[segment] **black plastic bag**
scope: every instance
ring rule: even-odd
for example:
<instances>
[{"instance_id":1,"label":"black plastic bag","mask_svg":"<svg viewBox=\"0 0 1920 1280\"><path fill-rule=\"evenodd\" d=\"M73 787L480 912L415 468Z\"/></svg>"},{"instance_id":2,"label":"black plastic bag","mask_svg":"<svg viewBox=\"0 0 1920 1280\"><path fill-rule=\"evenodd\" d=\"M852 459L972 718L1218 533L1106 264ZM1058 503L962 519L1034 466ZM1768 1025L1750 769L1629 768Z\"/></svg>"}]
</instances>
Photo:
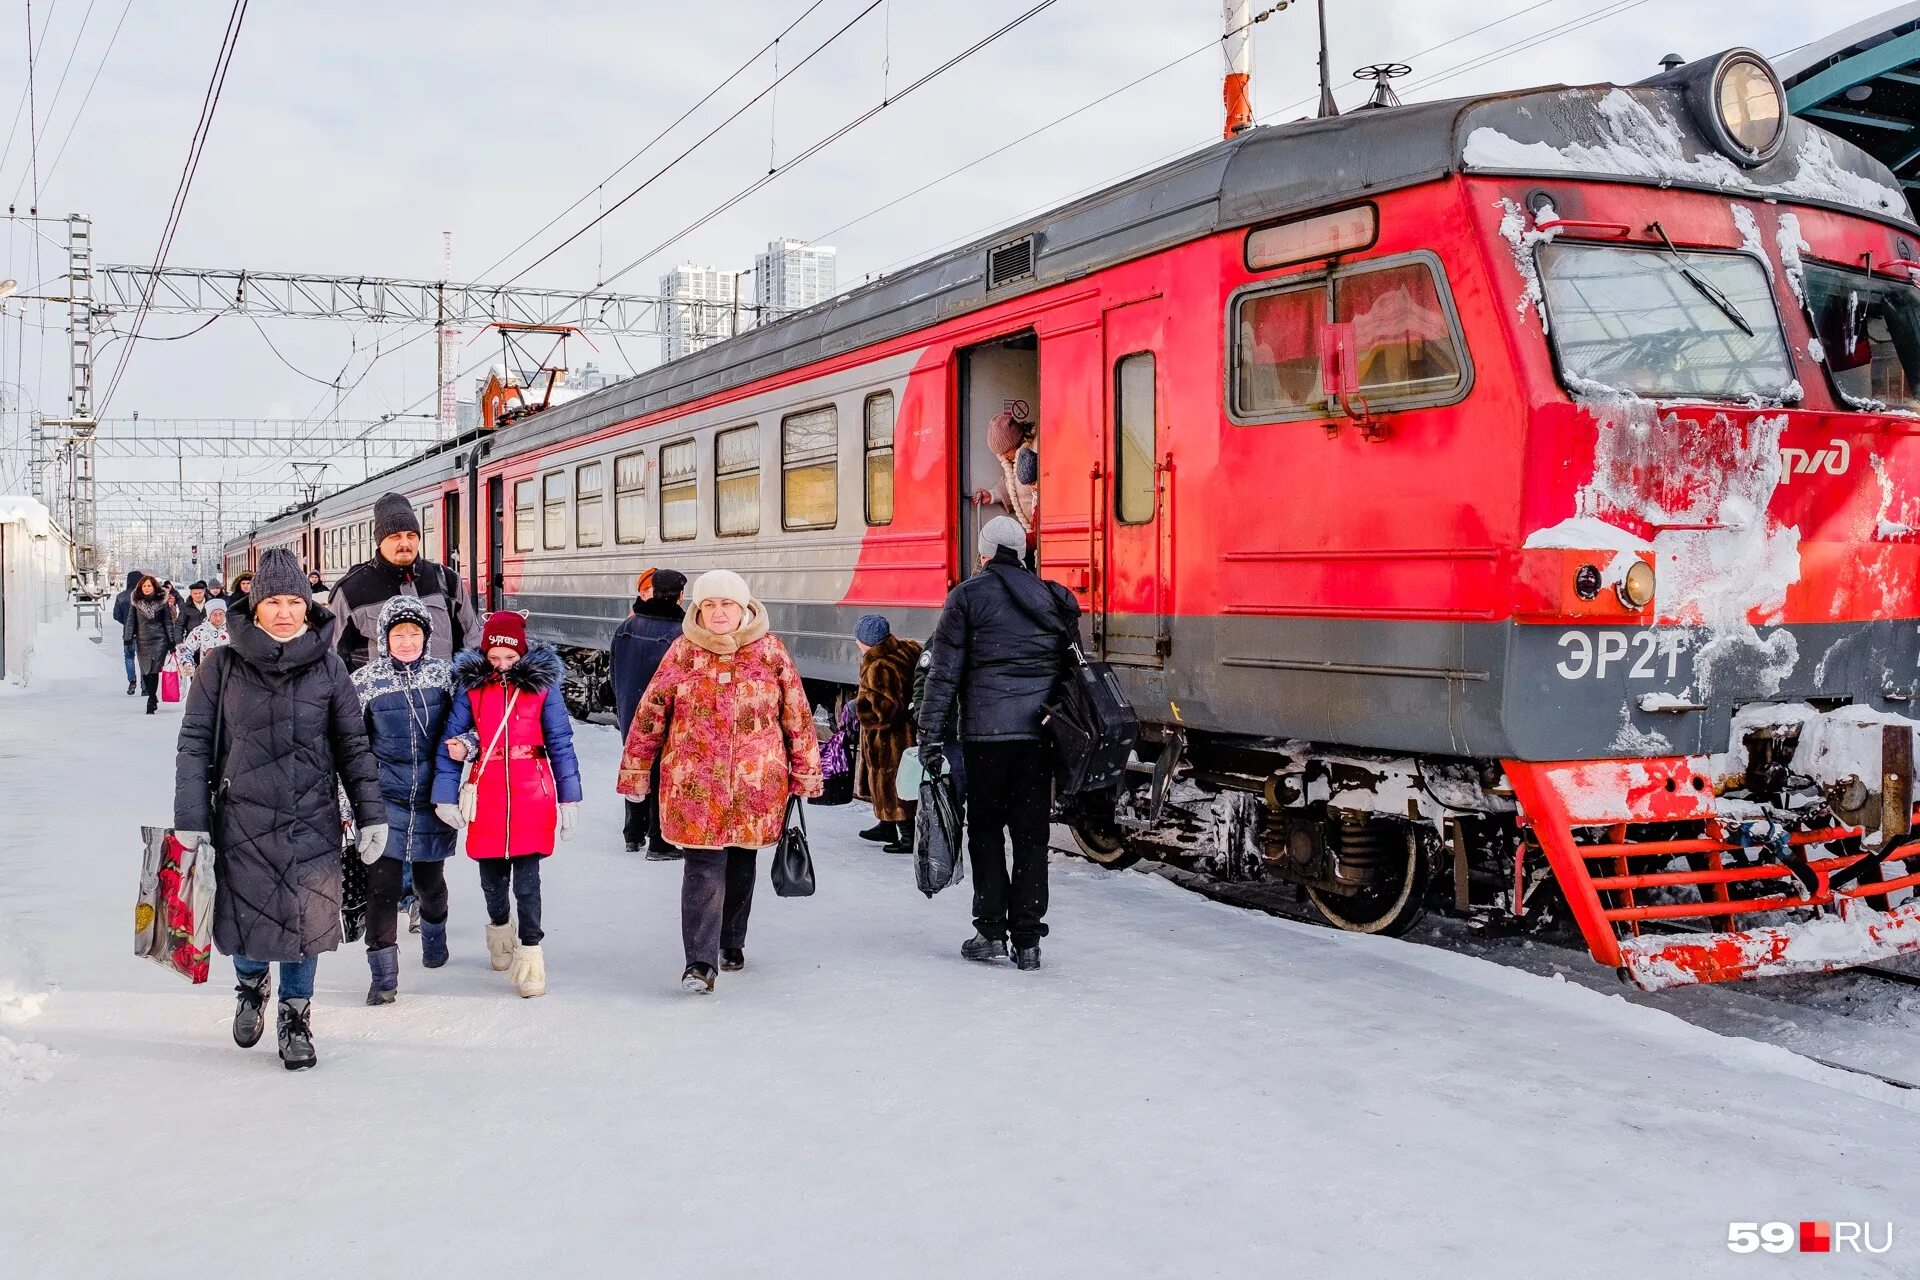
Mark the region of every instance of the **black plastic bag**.
<instances>
[{"instance_id":1,"label":"black plastic bag","mask_svg":"<svg viewBox=\"0 0 1920 1280\"><path fill-rule=\"evenodd\" d=\"M937 768L924 774L919 793L914 849L916 884L929 898L945 887L964 881L963 822L951 772L943 760Z\"/></svg>"}]
</instances>

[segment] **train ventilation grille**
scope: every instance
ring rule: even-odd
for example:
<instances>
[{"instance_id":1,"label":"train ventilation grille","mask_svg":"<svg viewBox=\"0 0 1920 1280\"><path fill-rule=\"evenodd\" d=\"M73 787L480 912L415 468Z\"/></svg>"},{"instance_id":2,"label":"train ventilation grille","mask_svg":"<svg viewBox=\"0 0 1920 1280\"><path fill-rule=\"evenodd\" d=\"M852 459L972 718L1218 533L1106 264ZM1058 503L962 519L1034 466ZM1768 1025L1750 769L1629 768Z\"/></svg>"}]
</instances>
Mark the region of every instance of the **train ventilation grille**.
<instances>
[{"instance_id":1,"label":"train ventilation grille","mask_svg":"<svg viewBox=\"0 0 1920 1280\"><path fill-rule=\"evenodd\" d=\"M1033 241L1031 236L1014 243L991 249L988 256L988 289L1033 276Z\"/></svg>"}]
</instances>

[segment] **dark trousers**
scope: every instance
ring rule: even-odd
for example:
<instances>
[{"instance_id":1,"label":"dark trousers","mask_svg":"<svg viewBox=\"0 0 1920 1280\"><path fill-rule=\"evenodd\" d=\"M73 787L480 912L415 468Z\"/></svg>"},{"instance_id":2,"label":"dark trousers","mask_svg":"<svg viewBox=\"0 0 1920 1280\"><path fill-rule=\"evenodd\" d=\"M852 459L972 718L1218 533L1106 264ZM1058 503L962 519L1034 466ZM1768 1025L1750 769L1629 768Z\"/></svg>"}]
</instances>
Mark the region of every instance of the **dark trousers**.
<instances>
[{"instance_id":1,"label":"dark trousers","mask_svg":"<svg viewBox=\"0 0 1920 1280\"><path fill-rule=\"evenodd\" d=\"M147 699L146 706L148 711L157 710L160 675L160 670L157 666L153 670L144 672L141 677L141 688Z\"/></svg>"},{"instance_id":2,"label":"dark trousers","mask_svg":"<svg viewBox=\"0 0 1920 1280\"><path fill-rule=\"evenodd\" d=\"M623 827L623 837L628 843L643 844L655 852L675 852L678 848L664 838L660 824L660 809L656 790L644 800L626 799ZM658 784L658 771L656 766L654 777L656 789Z\"/></svg>"},{"instance_id":3,"label":"dark trousers","mask_svg":"<svg viewBox=\"0 0 1920 1280\"><path fill-rule=\"evenodd\" d=\"M511 888L513 903L518 912L518 939L522 945L538 945L544 936L541 926L540 864L545 854L526 854L505 858L484 858L477 861L490 924L505 925L509 919L509 883Z\"/></svg>"},{"instance_id":4,"label":"dark trousers","mask_svg":"<svg viewBox=\"0 0 1920 1280\"><path fill-rule=\"evenodd\" d=\"M368 868L368 901L366 935L368 950L396 946L399 908L410 863L397 858L383 857ZM448 894L443 861L424 861L412 865L412 881L420 900L422 918L430 924L444 924L448 915Z\"/></svg>"},{"instance_id":5,"label":"dark trousers","mask_svg":"<svg viewBox=\"0 0 1920 1280\"><path fill-rule=\"evenodd\" d=\"M703 964L717 968L720 948L744 949L754 888L758 851L730 846L723 850L684 850L683 857L682 916L683 945L687 965Z\"/></svg>"},{"instance_id":6,"label":"dark trousers","mask_svg":"<svg viewBox=\"0 0 1920 1280\"><path fill-rule=\"evenodd\" d=\"M1047 848L1053 760L1046 744L1036 741L965 742L963 746L968 783L967 820L975 921L979 933L992 940L1010 936L1015 947L1035 945L1048 931L1044 921L1048 900ZM1007 841L1012 845L1011 874L1009 878Z\"/></svg>"}]
</instances>

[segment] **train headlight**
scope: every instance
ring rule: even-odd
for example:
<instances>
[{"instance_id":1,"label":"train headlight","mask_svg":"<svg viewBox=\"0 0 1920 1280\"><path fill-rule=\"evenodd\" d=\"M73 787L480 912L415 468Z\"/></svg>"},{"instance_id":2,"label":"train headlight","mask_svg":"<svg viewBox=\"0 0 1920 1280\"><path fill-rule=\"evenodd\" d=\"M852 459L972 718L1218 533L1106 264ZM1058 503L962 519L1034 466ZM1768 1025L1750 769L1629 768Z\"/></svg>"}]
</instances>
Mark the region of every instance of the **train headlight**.
<instances>
[{"instance_id":1,"label":"train headlight","mask_svg":"<svg viewBox=\"0 0 1920 1280\"><path fill-rule=\"evenodd\" d=\"M1783 89L1769 62L1761 55L1747 48L1728 51L1712 63L1709 74L1691 82L1688 95L1692 112L1713 138L1718 149L1742 165L1758 166L1774 158L1785 139L1788 112Z\"/></svg>"},{"instance_id":2,"label":"train headlight","mask_svg":"<svg viewBox=\"0 0 1920 1280\"><path fill-rule=\"evenodd\" d=\"M1618 596L1627 607L1636 611L1643 609L1652 603L1655 595L1655 571L1646 561L1636 559L1618 586Z\"/></svg>"}]
</instances>

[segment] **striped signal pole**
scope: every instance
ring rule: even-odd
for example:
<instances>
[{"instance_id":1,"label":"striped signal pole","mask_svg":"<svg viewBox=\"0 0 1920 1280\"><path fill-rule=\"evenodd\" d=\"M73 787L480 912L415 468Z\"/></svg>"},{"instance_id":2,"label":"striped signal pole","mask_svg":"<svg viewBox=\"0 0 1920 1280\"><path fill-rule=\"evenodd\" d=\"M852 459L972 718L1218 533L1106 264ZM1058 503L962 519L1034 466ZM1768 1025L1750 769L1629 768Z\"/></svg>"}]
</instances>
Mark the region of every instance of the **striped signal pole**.
<instances>
[{"instance_id":1,"label":"striped signal pole","mask_svg":"<svg viewBox=\"0 0 1920 1280\"><path fill-rule=\"evenodd\" d=\"M1223 138L1230 139L1253 125L1253 116L1249 89L1252 66L1252 35L1251 0L1224 0L1224 34L1222 42L1225 61L1223 92L1225 115Z\"/></svg>"}]
</instances>

